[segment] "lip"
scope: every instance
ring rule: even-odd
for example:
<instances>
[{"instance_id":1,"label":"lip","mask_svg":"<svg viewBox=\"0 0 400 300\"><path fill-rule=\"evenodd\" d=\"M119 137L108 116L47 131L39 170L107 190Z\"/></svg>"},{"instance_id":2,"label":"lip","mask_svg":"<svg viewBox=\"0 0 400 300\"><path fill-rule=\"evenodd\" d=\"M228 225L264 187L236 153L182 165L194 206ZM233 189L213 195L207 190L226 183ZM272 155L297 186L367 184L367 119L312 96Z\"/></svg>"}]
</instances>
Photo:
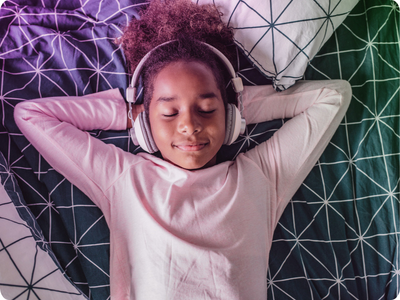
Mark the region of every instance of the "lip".
<instances>
[{"instance_id":1,"label":"lip","mask_svg":"<svg viewBox=\"0 0 400 300\"><path fill-rule=\"evenodd\" d=\"M184 144L178 144L173 146L176 147L176 148L182 151L199 151L205 148L209 143L186 143Z\"/></svg>"}]
</instances>

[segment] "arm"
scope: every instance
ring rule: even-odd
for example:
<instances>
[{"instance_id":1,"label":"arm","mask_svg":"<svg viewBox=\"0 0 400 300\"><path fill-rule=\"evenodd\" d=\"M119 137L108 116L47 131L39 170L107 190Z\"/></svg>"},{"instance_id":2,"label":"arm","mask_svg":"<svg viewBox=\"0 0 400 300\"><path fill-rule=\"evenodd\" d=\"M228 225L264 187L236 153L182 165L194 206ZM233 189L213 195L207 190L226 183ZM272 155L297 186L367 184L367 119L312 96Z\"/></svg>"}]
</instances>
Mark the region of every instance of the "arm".
<instances>
[{"instance_id":1,"label":"arm","mask_svg":"<svg viewBox=\"0 0 400 300\"><path fill-rule=\"evenodd\" d=\"M268 120L279 118L292 118L267 141L245 154L258 164L266 175L274 183L278 202L277 217L281 214L287 203L299 187L313 167L332 137L344 116L351 99L351 86L345 81L336 81L320 81L300 82L294 87L284 92L276 93L268 90L255 89L247 92L247 96L251 96L247 103L246 114L254 116L253 120L257 121L261 118Z\"/></svg>"},{"instance_id":2,"label":"arm","mask_svg":"<svg viewBox=\"0 0 400 300\"><path fill-rule=\"evenodd\" d=\"M302 112L303 112L315 102L319 96L315 91L323 88L336 90L347 98L351 97L351 88L349 84L341 80L328 80L324 81L299 81L296 85L285 91L281 92L276 92L272 85L264 86L245 86L243 93L243 116L246 120L247 124L253 124L277 119L292 118Z\"/></svg>"},{"instance_id":3,"label":"arm","mask_svg":"<svg viewBox=\"0 0 400 300\"><path fill-rule=\"evenodd\" d=\"M126 130L127 120L126 105L118 89L103 92L81 97L61 97L47 98L21 102L16 106L14 114L15 120L21 131L32 144L53 167L86 194L94 201L104 198L104 192L132 162L133 155L125 152L112 145L108 145L90 135L85 130L101 129L106 130ZM95 202L101 208L101 203Z\"/></svg>"}]
</instances>

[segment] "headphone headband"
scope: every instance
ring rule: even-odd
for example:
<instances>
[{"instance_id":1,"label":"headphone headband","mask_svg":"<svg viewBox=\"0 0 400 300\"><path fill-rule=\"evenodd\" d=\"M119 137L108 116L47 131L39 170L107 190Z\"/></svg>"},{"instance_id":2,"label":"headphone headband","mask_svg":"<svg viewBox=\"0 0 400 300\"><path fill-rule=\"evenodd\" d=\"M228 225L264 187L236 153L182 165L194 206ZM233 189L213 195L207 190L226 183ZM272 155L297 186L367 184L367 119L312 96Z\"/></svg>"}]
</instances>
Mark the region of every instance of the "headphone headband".
<instances>
[{"instance_id":1,"label":"headphone headband","mask_svg":"<svg viewBox=\"0 0 400 300\"><path fill-rule=\"evenodd\" d=\"M137 66L133 74L131 82L129 86L126 91L126 98L128 102L133 103L137 100L134 98L136 97L136 93L138 81L144 65L147 60L152 53L157 49L165 45L179 41L177 40L173 40L162 43L154 48L143 57ZM236 93L241 93L243 90L243 84L241 78L237 76L237 75L232 65L223 53L216 48L204 42L199 42L206 46L215 54L219 57L226 67L229 72L231 76L231 80L233 88Z\"/></svg>"}]
</instances>

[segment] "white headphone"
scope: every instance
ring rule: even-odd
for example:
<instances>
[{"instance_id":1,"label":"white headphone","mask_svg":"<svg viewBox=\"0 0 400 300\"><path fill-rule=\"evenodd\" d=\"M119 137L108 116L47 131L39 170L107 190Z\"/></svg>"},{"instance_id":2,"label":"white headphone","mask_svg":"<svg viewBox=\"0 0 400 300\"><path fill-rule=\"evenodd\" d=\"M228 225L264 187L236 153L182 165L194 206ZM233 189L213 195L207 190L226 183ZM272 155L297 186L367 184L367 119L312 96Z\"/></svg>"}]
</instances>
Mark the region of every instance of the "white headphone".
<instances>
[{"instance_id":1,"label":"white headphone","mask_svg":"<svg viewBox=\"0 0 400 300\"><path fill-rule=\"evenodd\" d=\"M131 104L136 102L137 87L140 74L146 61L154 50L165 45L176 41L177 40L172 40L159 45L146 54L141 60L137 66L132 77L131 83L126 92L126 98L129 105L129 111L128 116L134 125L129 132L134 143L140 145L142 149L150 153L158 152L158 150L151 133L150 124L146 113L142 112L139 114L135 122L133 122ZM244 133L246 126L245 119L242 118L239 109L234 104L228 103L226 109L226 132L224 142L225 145L230 145L237 139L239 135ZM238 102L242 110L241 93L243 90L243 86L241 78L237 76L232 65L222 52L207 43L201 42L202 44L206 46L215 54L219 57L227 68L231 76L231 80L234 91L238 94Z\"/></svg>"}]
</instances>

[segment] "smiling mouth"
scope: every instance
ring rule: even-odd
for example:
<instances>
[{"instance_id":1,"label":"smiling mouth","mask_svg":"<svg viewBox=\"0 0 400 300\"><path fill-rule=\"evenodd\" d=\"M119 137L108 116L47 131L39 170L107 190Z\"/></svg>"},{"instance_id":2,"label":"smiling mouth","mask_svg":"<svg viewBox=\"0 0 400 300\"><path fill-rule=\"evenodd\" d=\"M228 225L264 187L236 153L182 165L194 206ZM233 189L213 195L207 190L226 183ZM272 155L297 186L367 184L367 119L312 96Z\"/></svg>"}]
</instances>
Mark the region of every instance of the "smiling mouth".
<instances>
[{"instance_id":1,"label":"smiling mouth","mask_svg":"<svg viewBox=\"0 0 400 300\"><path fill-rule=\"evenodd\" d=\"M203 143L199 144L195 144L191 145L189 144L179 145L175 145L175 147L182 151L199 151L206 147L209 144L207 143Z\"/></svg>"}]
</instances>

